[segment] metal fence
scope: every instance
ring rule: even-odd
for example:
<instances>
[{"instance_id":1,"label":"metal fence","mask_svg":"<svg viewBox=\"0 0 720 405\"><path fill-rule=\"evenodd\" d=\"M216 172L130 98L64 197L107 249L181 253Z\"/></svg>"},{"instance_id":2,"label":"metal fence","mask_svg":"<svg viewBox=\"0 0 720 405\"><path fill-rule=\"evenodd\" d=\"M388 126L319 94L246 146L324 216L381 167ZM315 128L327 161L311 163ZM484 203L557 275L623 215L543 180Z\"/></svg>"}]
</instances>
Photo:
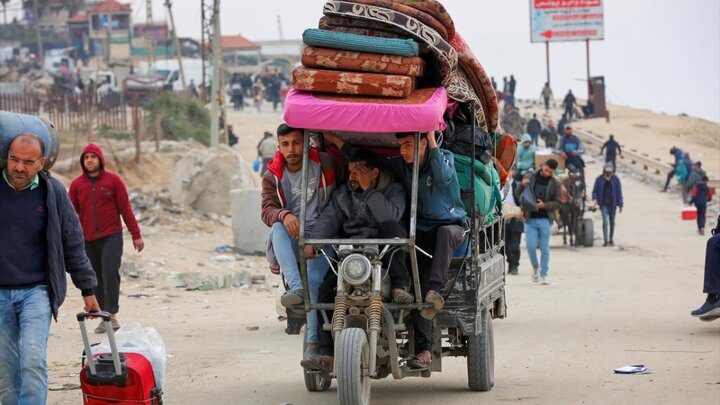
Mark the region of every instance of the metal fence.
<instances>
[{"instance_id":1,"label":"metal fence","mask_svg":"<svg viewBox=\"0 0 720 405\"><path fill-rule=\"evenodd\" d=\"M110 93L101 98L97 97L93 94L74 94L65 92L52 93L42 98L38 95L32 93L0 94L0 110L35 115L44 114L60 130L85 129L91 126L121 131L127 131L129 127L128 122L128 114L124 97L118 93Z\"/></svg>"}]
</instances>

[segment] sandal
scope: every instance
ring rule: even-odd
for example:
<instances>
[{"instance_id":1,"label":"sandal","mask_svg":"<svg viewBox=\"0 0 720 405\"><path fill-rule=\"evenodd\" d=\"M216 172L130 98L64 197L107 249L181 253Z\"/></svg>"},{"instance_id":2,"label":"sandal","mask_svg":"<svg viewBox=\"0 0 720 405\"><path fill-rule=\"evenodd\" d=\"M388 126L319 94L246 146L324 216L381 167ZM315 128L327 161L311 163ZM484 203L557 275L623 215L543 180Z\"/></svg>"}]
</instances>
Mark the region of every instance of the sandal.
<instances>
[{"instance_id":1,"label":"sandal","mask_svg":"<svg viewBox=\"0 0 720 405\"><path fill-rule=\"evenodd\" d=\"M407 366L412 369L417 370L429 369L432 361L432 355L430 351L424 350L409 360L407 362Z\"/></svg>"},{"instance_id":2,"label":"sandal","mask_svg":"<svg viewBox=\"0 0 720 405\"><path fill-rule=\"evenodd\" d=\"M396 288L392 290L392 301L397 304L402 304L413 303L414 299L413 295L400 288Z\"/></svg>"},{"instance_id":3,"label":"sandal","mask_svg":"<svg viewBox=\"0 0 720 405\"><path fill-rule=\"evenodd\" d=\"M443 308L444 304L444 300L440 294L435 291L430 290L425 297L425 302L434 305L429 308L423 308L420 312L421 316L426 319L431 320L435 317L438 312Z\"/></svg>"}]
</instances>

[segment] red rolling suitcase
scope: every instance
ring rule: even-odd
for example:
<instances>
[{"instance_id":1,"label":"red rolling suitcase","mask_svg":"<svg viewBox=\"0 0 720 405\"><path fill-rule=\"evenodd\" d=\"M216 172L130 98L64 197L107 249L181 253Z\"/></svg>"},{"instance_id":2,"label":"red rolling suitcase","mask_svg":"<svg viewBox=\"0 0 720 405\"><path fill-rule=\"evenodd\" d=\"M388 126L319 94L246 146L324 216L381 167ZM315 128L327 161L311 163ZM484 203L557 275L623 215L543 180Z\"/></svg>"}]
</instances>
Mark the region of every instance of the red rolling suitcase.
<instances>
[{"instance_id":1,"label":"red rolling suitcase","mask_svg":"<svg viewBox=\"0 0 720 405\"><path fill-rule=\"evenodd\" d=\"M76 316L79 322L85 348L86 360L80 374L80 378L84 405L136 405L140 404L157 405L162 405L162 390L157 388L151 363L146 357L138 353L118 353L111 322L110 314L106 312L98 313L80 313ZM92 353L85 323L85 319L91 316L103 318L111 349L111 353L96 354L91 356L86 354Z\"/></svg>"}]
</instances>

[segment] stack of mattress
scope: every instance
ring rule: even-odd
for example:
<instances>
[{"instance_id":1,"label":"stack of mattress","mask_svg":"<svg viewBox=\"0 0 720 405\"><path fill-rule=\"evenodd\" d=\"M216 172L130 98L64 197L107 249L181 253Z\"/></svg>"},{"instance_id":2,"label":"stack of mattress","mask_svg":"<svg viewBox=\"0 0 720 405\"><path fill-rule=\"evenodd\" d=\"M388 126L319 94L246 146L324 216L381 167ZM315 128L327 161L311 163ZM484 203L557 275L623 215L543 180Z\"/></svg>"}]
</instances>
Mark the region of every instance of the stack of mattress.
<instances>
[{"instance_id":1,"label":"stack of mattress","mask_svg":"<svg viewBox=\"0 0 720 405\"><path fill-rule=\"evenodd\" d=\"M308 29L303 35L303 40L306 46L302 54L302 67L296 68L293 72L292 84L295 89L316 92L364 96L402 98L407 97L416 89L416 78L424 74L424 62L419 56L419 45L411 39L399 39L372 37L348 33Z\"/></svg>"},{"instance_id":2,"label":"stack of mattress","mask_svg":"<svg viewBox=\"0 0 720 405\"><path fill-rule=\"evenodd\" d=\"M315 123L324 120L322 127L332 128L332 120L343 120L346 130L356 128L346 122L363 118L357 129L376 121L393 119L387 115L396 114L396 110L383 108L371 117L366 114L377 110L366 108L368 104L398 105L397 116L403 127L408 127L414 116L424 116L423 111L439 104L431 102L439 96L447 97L448 105L455 106L445 111L445 120L468 126L473 115L477 129L493 135L493 160L486 163L475 160L462 154L455 156L456 169L465 189L470 189L472 174L475 172L476 206L483 215L489 216L500 211L500 189L515 158L512 138L497 135L502 132L498 125L499 116L496 98L490 79L479 62L455 28L453 20L442 4L433 0L326 0L317 29L307 29L303 35L302 65L293 71L292 83L295 93L290 101L297 112L306 111L305 117ZM328 103L345 102L357 103L365 106L361 112L344 105L328 104L328 108L322 108L326 99ZM458 106L464 106L465 113L454 115ZM402 109L402 105L415 108Z\"/></svg>"}]
</instances>

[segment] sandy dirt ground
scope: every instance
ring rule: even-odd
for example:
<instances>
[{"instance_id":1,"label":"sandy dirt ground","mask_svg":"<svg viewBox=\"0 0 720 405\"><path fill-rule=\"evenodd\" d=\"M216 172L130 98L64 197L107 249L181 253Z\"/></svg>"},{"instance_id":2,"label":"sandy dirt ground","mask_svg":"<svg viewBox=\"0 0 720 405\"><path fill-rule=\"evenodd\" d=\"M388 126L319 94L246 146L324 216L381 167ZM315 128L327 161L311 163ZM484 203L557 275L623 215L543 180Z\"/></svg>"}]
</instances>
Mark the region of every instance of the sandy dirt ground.
<instances>
[{"instance_id":1,"label":"sandy dirt ground","mask_svg":"<svg viewBox=\"0 0 720 405\"><path fill-rule=\"evenodd\" d=\"M523 249L519 276L507 276L508 318L495 320L495 388L486 394L467 390L465 358L444 358L444 370L428 379L383 380L373 381L372 404L413 404L430 401L459 404L494 403L561 404L569 403L720 404L720 321L703 323L688 314L705 300L701 292L706 238L696 235L694 223L681 221L678 195L657 193L657 188L642 183L626 173L620 173L625 193L625 211L617 217L616 248L603 248L600 215L590 214L595 222L595 247L572 249L563 246L561 236L552 236L550 286L531 283L528 256ZM263 257L239 257L233 262L214 262L215 247L232 242L231 228L212 221L193 220L186 223L159 225L146 230L146 251L139 255L126 250L126 259L140 264L142 277L122 282L120 321L155 326L165 340L169 354L164 398L167 404L336 404L335 382L327 392L310 393L305 390L300 366L302 338L286 335L275 311L277 277L267 273ZM50 404L80 404L81 394L78 385L82 344L74 314L81 308L80 292L71 288L49 341ZM266 277L266 282L244 290L187 291L175 287L175 273L198 271L208 274L243 270ZM236 125L242 151L248 161L255 158L255 145L265 129L274 132L281 114L246 112L229 114L229 122ZM645 364L652 372L645 375L616 375L612 369L629 364ZM702 153L720 160L720 152L707 145ZM597 161L588 168L588 173L599 173Z\"/></svg>"}]
</instances>

